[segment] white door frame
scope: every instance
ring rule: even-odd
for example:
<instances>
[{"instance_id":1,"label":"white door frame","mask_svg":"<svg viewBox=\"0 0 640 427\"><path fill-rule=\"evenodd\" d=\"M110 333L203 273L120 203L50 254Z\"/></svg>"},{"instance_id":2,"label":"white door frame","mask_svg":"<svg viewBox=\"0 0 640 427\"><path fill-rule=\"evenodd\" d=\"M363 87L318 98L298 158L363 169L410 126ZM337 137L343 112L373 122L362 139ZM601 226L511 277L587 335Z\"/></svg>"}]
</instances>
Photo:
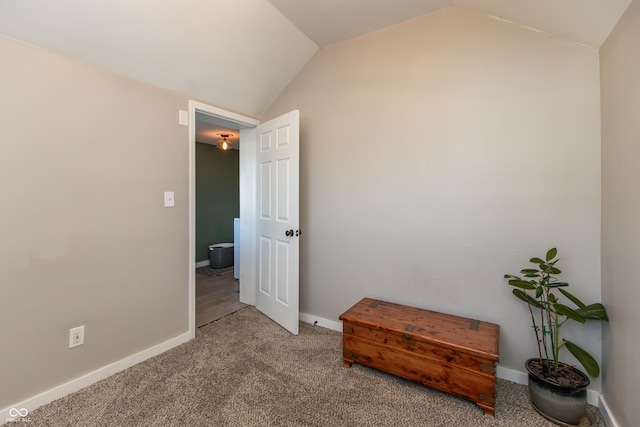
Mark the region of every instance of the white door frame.
<instances>
[{"instance_id":1,"label":"white door frame","mask_svg":"<svg viewBox=\"0 0 640 427\"><path fill-rule=\"evenodd\" d=\"M256 156L255 127L261 122L251 117L235 113L189 99L188 105L189 131L189 178L188 183L189 199L189 217L188 280L189 296L188 300L189 308L189 336L194 339L196 330L195 319L195 189L196 112L212 115L254 129L245 129L241 130L240 171L240 226L241 230L240 259L248 262L240 262L240 290L241 302L255 305L255 295L256 285L254 260L255 256L255 182Z\"/></svg>"}]
</instances>

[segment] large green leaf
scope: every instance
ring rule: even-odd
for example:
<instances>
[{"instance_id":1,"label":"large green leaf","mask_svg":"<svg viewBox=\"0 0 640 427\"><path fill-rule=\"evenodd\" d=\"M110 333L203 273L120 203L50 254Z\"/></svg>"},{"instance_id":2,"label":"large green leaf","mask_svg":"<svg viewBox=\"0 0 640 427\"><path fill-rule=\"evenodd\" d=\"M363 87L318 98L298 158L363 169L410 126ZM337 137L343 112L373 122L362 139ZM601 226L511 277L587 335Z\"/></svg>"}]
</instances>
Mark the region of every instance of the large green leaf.
<instances>
[{"instance_id":1,"label":"large green leaf","mask_svg":"<svg viewBox=\"0 0 640 427\"><path fill-rule=\"evenodd\" d=\"M509 285L517 287L528 290L531 290L536 289L536 286L529 281L513 279L508 281Z\"/></svg>"},{"instance_id":2,"label":"large green leaf","mask_svg":"<svg viewBox=\"0 0 640 427\"><path fill-rule=\"evenodd\" d=\"M557 253L557 249L555 248L553 248L549 250L546 255L546 261L548 262L552 260L556 257Z\"/></svg>"},{"instance_id":3,"label":"large green leaf","mask_svg":"<svg viewBox=\"0 0 640 427\"><path fill-rule=\"evenodd\" d=\"M519 289L513 289L513 291L512 291L514 295L523 301L528 303L528 295L523 291Z\"/></svg>"},{"instance_id":4,"label":"large green leaf","mask_svg":"<svg viewBox=\"0 0 640 427\"><path fill-rule=\"evenodd\" d=\"M585 308L586 306L584 303L568 291L563 289L559 289L560 292L577 306L581 308Z\"/></svg>"},{"instance_id":5,"label":"large green leaf","mask_svg":"<svg viewBox=\"0 0 640 427\"><path fill-rule=\"evenodd\" d=\"M569 284L565 282L553 282L545 285L546 287L551 288L556 288L565 287L569 286ZM560 291L562 291L561 288Z\"/></svg>"},{"instance_id":6,"label":"large green leaf","mask_svg":"<svg viewBox=\"0 0 640 427\"><path fill-rule=\"evenodd\" d=\"M585 369L589 375L595 378L599 376L600 371L599 366L596 360L588 353L584 350L573 343L567 340L563 340L567 348L571 353L580 363Z\"/></svg>"},{"instance_id":7,"label":"large green leaf","mask_svg":"<svg viewBox=\"0 0 640 427\"><path fill-rule=\"evenodd\" d=\"M520 289L513 289L512 291L514 295L523 301L528 303L533 306L537 308L541 308L542 307L538 301L533 298L525 292Z\"/></svg>"},{"instance_id":8,"label":"large green leaf","mask_svg":"<svg viewBox=\"0 0 640 427\"><path fill-rule=\"evenodd\" d=\"M539 270L537 269L523 269L519 272L522 274L538 274L539 272Z\"/></svg>"},{"instance_id":9,"label":"large green leaf","mask_svg":"<svg viewBox=\"0 0 640 427\"><path fill-rule=\"evenodd\" d=\"M544 272L550 274L560 274L561 272L562 271L557 268L549 265L542 265L541 267Z\"/></svg>"},{"instance_id":10,"label":"large green leaf","mask_svg":"<svg viewBox=\"0 0 640 427\"><path fill-rule=\"evenodd\" d=\"M565 305L559 303L555 303L554 308L556 312L573 320L577 321L581 323L585 323L586 319L579 313L571 308Z\"/></svg>"},{"instance_id":11,"label":"large green leaf","mask_svg":"<svg viewBox=\"0 0 640 427\"><path fill-rule=\"evenodd\" d=\"M532 263L539 264L543 264L544 262L545 261L539 258L535 257L533 258L531 258L530 261Z\"/></svg>"},{"instance_id":12,"label":"large green leaf","mask_svg":"<svg viewBox=\"0 0 640 427\"><path fill-rule=\"evenodd\" d=\"M591 320L597 320L608 321L609 319L605 307L600 303L595 303L588 306L582 307L576 310L580 315L586 319Z\"/></svg>"},{"instance_id":13,"label":"large green leaf","mask_svg":"<svg viewBox=\"0 0 640 427\"><path fill-rule=\"evenodd\" d=\"M506 279L513 279L520 280L520 277L513 275L509 274L505 274L504 277Z\"/></svg>"},{"instance_id":14,"label":"large green leaf","mask_svg":"<svg viewBox=\"0 0 640 427\"><path fill-rule=\"evenodd\" d=\"M543 308L543 305L537 300L529 295L527 295L529 304L536 308Z\"/></svg>"}]
</instances>

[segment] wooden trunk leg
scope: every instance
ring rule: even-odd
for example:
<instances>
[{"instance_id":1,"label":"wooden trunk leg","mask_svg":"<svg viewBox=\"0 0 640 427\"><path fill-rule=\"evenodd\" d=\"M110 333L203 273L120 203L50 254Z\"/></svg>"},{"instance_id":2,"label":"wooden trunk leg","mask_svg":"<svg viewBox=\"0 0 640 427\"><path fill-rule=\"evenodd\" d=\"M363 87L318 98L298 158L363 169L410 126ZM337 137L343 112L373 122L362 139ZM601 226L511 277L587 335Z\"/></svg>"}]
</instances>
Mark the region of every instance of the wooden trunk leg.
<instances>
[{"instance_id":1,"label":"wooden trunk leg","mask_svg":"<svg viewBox=\"0 0 640 427\"><path fill-rule=\"evenodd\" d=\"M346 368L350 368L352 365L353 364L353 360L348 360L350 359L343 358L344 366Z\"/></svg>"},{"instance_id":2,"label":"wooden trunk leg","mask_svg":"<svg viewBox=\"0 0 640 427\"><path fill-rule=\"evenodd\" d=\"M490 406L484 405L486 404L477 403L477 404L480 408L484 410L485 414L485 418L489 418L493 419L495 416L494 417L495 408Z\"/></svg>"}]
</instances>

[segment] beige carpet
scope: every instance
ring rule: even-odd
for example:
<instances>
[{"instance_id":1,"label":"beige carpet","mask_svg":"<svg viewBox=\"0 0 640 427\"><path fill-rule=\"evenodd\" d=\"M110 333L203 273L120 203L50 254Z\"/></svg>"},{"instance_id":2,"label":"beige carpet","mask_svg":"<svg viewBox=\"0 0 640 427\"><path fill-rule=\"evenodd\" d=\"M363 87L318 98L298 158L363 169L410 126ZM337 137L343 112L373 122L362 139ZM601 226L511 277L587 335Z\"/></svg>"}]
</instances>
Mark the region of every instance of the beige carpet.
<instances>
[{"instance_id":1,"label":"beige carpet","mask_svg":"<svg viewBox=\"0 0 640 427\"><path fill-rule=\"evenodd\" d=\"M487 419L475 404L356 364L350 369L343 368L341 353L341 333L302 323L299 336L292 336L250 306L199 329L195 339L187 343L32 412L28 416L29 426L324 426L553 426L532 410L527 399L526 387L503 380L497 381L497 403L495 419ZM597 426L604 426L603 420L593 407L588 408L597 417Z\"/></svg>"}]
</instances>

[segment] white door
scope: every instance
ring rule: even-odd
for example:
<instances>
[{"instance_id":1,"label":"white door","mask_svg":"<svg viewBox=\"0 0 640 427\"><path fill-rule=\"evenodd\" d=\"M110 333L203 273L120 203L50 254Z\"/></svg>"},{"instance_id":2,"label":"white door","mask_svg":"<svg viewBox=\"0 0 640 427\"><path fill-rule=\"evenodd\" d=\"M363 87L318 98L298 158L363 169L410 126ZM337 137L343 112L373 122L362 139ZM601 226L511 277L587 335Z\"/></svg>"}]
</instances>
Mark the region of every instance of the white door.
<instances>
[{"instance_id":1,"label":"white door","mask_svg":"<svg viewBox=\"0 0 640 427\"><path fill-rule=\"evenodd\" d=\"M257 257L258 283L256 297L256 308L296 336L298 332L299 310L299 127L299 111L295 110L256 127L257 146Z\"/></svg>"}]
</instances>

